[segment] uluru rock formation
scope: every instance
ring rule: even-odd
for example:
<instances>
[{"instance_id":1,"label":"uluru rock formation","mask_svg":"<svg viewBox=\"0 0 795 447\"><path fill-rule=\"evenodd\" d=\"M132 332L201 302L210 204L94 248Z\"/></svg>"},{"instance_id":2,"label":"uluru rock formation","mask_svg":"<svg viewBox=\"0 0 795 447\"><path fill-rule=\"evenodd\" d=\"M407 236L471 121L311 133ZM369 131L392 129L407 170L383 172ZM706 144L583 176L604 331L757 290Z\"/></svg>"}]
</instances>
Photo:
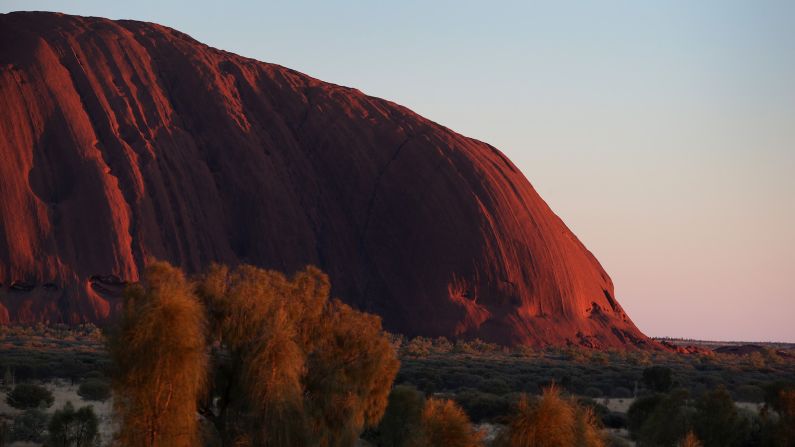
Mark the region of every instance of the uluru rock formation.
<instances>
[{"instance_id":1,"label":"uluru rock formation","mask_svg":"<svg viewBox=\"0 0 795 447\"><path fill-rule=\"evenodd\" d=\"M409 335L473 337L510 344L559 345L570 343L597 347L654 345L632 323L614 297L612 282L594 257L550 209L519 170L495 147L460 135L401 106L273 64L264 63L205 46L182 33L156 24L44 13L0 14L0 317L0 321L101 322L115 312L125 283L135 281L148 258L165 259L194 273L214 261L232 264L244 262L291 273L307 264L316 264L330 274L335 294L358 308L381 315L387 329Z\"/></svg>"}]
</instances>

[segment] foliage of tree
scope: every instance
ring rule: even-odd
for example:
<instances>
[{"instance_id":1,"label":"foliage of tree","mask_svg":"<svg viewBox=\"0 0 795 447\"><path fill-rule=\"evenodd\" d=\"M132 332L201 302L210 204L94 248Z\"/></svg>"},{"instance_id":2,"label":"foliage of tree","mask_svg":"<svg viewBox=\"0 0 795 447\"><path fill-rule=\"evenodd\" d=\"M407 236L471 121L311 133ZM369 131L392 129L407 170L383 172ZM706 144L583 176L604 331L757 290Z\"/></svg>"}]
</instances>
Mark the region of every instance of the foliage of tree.
<instances>
[{"instance_id":1,"label":"foliage of tree","mask_svg":"<svg viewBox=\"0 0 795 447\"><path fill-rule=\"evenodd\" d=\"M389 338L382 330L379 318L353 309L337 300L329 300L330 286L327 276L314 267L308 267L290 279L280 273L247 266L231 269L214 265L200 280L197 291L209 310L212 332L220 345L213 397L218 397L218 416L211 417L226 442L273 446L303 445L334 446L352 445L364 428L375 426L385 411L389 392L399 365Z\"/></svg>"},{"instance_id":2,"label":"foliage of tree","mask_svg":"<svg viewBox=\"0 0 795 447\"><path fill-rule=\"evenodd\" d=\"M99 434L98 429L99 421L91 406L84 406L76 411L71 402L67 402L62 409L56 410L51 419L48 428L48 435L45 443L46 447L89 447L97 445L99 440Z\"/></svg>"},{"instance_id":3,"label":"foliage of tree","mask_svg":"<svg viewBox=\"0 0 795 447\"><path fill-rule=\"evenodd\" d=\"M397 385L392 390L389 395L387 408L379 424L365 439L381 447L409 447L416 443L420 429L425 401L424 395L412 386L402 385Z\"/></svg>"},{"instance_id":4,"label":"foliage of tree","mask_svg":"<svg viewBox=\"0 0 795 447\"><path fill-rule=\"evenodd\" d=\"M729 447L743 445L749 434L750 429L746 420L741 418L737 409L730 395L723 387L704 393L695 403L696 410L693 419L693 427L696 435L705 447Z\"/></svg>"},{"instance_id":5,"label":"foliage of tree","mask_svg":"<svg viewBox=\"0 0 795 447\"><path fill-rule=\"evenodd\" d=\"M641 445L660 446L674 445L681 439L685 437L688 431L692 430L692 422L694 410L689 404L689 393L685 390L675 390L662 398L643 423L639 430L630 433Z\"/></svg>"},{"instance_id":6,"label":"foliage of tree","mask_svg":"<svg viewBox=\"0 0 795 447\"><path fill-rule=\"evenodd\" d=\"M0 447L5 447L12 442L11 431L11 427L6 420L0 420Z\"/></svg>"},{"instance_id":7,"label":"foliage of tree","mask_svg":"<svg viewBox=\"0 0 795 447\"><path fill-rule=\"evenodd\" d=\"M483 434L475 430L466 414L454 401L447 399L430 398L426 400L422 413L420 427L417 438L410 444L414 447L435 447L439 446L454 447L479 447L483 445Z\"/></svg>"},{"instance_id":8,"label":"foliage of tree","mask_svg":"<svg viewBox=\"0 0 795 447\"><path fill-rule=\"evenodd\" d=\"M14 418L11 430L11 439L14 441L41 443L43 439L43 433L47 424L47 416L40 408L30 408L21 413Z\"/></svg>"},{"instance_id":9,"label":"foliage of tree","mask_svg":"<svg viewBox=\"0 0 795 447\"><path fill-rule=\"evenodd\" d=\"M659 394L648 396L644 396L637 399L632 403L627 412L627 427L634 440L637 434L662 400L663 400L664 396Z\"/></svg>"},{"instance_id":10,"label":"foliage of tree","mask_svg":"<svg viewBox=\"0 0 795 447\"><path fill-rule=\"evenodd\" d=\"M28 383L23 383L15 386L6 396L6 402L11 406L18 409L28 409L41 407L48 408L54 403L54 398L52 392L42 386Z\"/></svg>"},{"instance_id":11,"label":"foliage of tree","mask_svg":"<svg viewBox=\"0 0 795 447\"><path fill-rule=\"evenodd\" d=\"M781 415L786 414L790 408L788 408L790 403L787 398L788 396L787 392L791 392L795 391L795 383L780 381L768 384L764 389L765 394L764 399L766 406L777 412Z\"/></svg>"},{"instance_id":12,"label":"foliage of tree","mask_svg":"<svg viewBox=\"0 0 795 447\"><path fill-rule=\"evenodd\" d=\"M541 397L537 402L532 402L525 394L521 397L513 413L509 418L506 427L498 438L496 444L501 447L562 447L567 446L600 447L605 445L605 441L600 432L600 427L591 408L578 405L575 401L562 397L555 386L545 389Z\"/></svg>"},{"instance_id":13,"label":"foliage of tree","mask_svg":"<svg viewBox=\"0 0 795 447\"><path fill-rule=\"evenodd\" d=\"M748 402L757 403L764 402L764 398L765 394L763 389L756 385L746 385L738 385L733 391L735 398L739 401L744 402Z\"/></svg>"},{"instance_id":14,"label":"foliage of tree","mask_svg":"<svg viewBox=\"0 0 795 447\"><path fill-rule=\"evenodd\" d=\"M496 420L502 416L509 414L515 400L514 396L510 395L499 395L478 391L471 389L463 389L455 394L455 400L466 412L471 419L476 422Z\"/></svg>"},{"instance_id":15,"label":"foliage of tree","mask_svg":"<svg viewBox=\"0 0 795 447\"><path fill-rule=\"evenodd\" d=\"M775 411L778 415L778 420L776 424L771 427L773 432L771 436L774 441L781 445L795 445L795 384L789 383L777 383L769 386L766 401L766 406Z\"/></svg>"},{"instance_id":16,"label":"foliage of tree","mask_svg":"<svg viewBox=\"0 0 795 447\"><path fill-rule=\"evenodd\" d=\"M180 270L164 262L153 262L146 269L140 284L128 288L124 297L124 307L119 329L110 339L109 350L117 370L112 384L114 393L114 409L120 421L118 439L124 446L194 446L199 444L196 412L198 398L204 389L207 375L207 357L205 351L205 318L203 306L194 296L192 287Z\"/></svg>"},{"instance_id":17,"label":"foliage of tree","mask_svg":"<svg viewBox=\"0 0 795 447\"><path fill-rule=\"evenodd\" d=\"M670 390L673 385L672 371L670 368L663 366L651 366L643 370L643 383L650 389L659 393L664 393Z\"/></svg>"},{"instance_id":18,"label":"foliage of tree","mask_svg":"<svg viewBox=\"0 0 795 447\"><path fill-rule=\"evenodd\" d=\"M104 401L111 397L111 392L110 386L107 381L94 378L83 380L80 385L77 392L78 395L85 400L92 401Z\"/></svg>"}]
</instances>

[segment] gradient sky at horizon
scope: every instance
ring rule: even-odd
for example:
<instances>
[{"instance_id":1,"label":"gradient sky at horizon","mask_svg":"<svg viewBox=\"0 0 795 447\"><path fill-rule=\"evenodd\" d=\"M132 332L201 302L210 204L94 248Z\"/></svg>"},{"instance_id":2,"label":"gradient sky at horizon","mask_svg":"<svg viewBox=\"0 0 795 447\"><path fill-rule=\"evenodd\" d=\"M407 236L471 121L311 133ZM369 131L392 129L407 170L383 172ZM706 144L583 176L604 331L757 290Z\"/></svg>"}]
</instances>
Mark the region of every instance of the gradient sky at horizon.
<instances>
[{"instance_id":1,"label":"gradient sky at horizon","mask_svg":"<svg viewBox=\"0 0 795 447\"><path fill-rule=\"evenodd\" d=\"M357 88L366 93L395 101L460 133L495 145L510 157L552 207L602 263L615 282L617 298L640 329L649 335L731 340L795 342L795 1L532 2L438 2L404 1L389 6L375 2L211 2L201 1L71 2L30 0L0 2L0 11L39 10L150 21L176 28L211 46L295 69L323 80Z\"/></svg>"}]
</instances>

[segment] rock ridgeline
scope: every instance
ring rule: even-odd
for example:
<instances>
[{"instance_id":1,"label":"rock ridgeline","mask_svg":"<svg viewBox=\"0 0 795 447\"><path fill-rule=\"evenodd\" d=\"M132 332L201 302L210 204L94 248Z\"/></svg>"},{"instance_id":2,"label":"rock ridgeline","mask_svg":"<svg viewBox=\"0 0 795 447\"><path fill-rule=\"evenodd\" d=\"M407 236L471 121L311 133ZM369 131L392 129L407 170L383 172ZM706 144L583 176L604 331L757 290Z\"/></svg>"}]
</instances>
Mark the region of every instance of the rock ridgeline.
<instances>
[{"instance_id":1,"label":"rock ridgeline","mask_svg":"<svg viewBox=\"0 0 795 447\"><path fill-rule=\"evenodd\" d=\"M148 258L165 259L194 273L212 262L247 263L292 273L306 264L318 265L330 275L335 295L358 308L381 315L387 329L408 335L462 337L536 346L573 344L598 348L659 346L636 329L615 298L611 280L594 257L551 210L511 161L495 147L460 135L394 103L316 79L290 69L210 48L175 30L155 24L44 13L13 13L0 16L0 321L103 321L115 312L125 283L135 281Z\"/></svg>"}]
</instances>

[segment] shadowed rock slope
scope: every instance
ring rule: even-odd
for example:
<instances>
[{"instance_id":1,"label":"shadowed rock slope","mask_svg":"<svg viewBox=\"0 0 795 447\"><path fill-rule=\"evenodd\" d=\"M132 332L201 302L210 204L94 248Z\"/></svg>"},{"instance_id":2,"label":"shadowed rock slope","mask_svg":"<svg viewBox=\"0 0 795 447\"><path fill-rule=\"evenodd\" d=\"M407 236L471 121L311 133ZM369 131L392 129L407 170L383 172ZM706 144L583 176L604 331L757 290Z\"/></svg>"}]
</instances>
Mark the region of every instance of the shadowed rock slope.
<instances>
[{"instance_id":1,"label":"shadowed rock slope","mask_svg":"<svg viewBox=\"0 0 795 447\"><path fill-rule=\"evenodd\" d=\"M103 321L113 313L126 282L136 281L143 264L151 257L167 260L194 272L214 261L232 264L244 262L289 273L311 263L329 272L336 295L358 308L381 315L387 329L409 335L479 337L491 341L537 345L581 344L594 347L654 345L636 328L613 297L613 284L598 262L542 200L521 172L496 148L458 134L393 103L348 88L326 83L292 70L207 47L184 34L156 24L44 13L0 14L0 309L0 321Z\"/></svg>"}]
</instances>

